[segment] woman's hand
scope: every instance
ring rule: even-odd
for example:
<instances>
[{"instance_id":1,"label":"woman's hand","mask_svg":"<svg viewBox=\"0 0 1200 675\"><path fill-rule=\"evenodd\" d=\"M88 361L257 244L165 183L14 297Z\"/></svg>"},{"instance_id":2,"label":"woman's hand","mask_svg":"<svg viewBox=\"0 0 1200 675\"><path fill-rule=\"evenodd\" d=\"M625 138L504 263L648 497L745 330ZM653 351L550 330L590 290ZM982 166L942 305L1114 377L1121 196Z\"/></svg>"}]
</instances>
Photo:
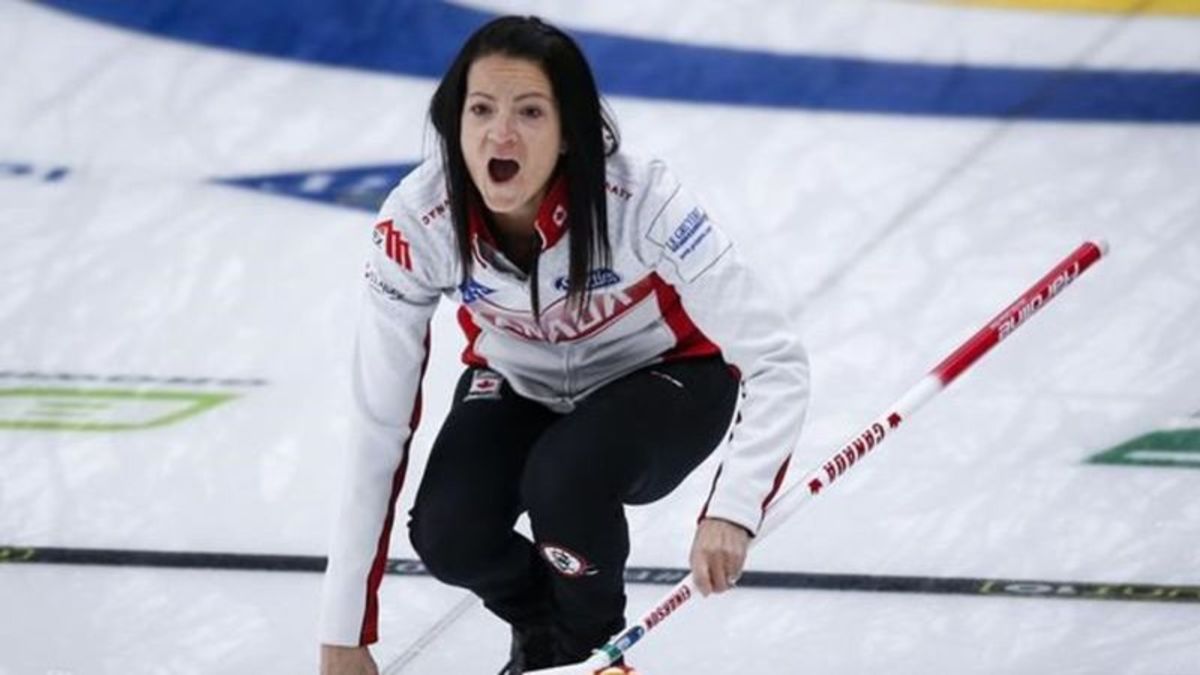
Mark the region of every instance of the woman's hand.
<instances>
[{"instance_id":1,"label":"woman's hand","mask_svg":"<svg viewBox=\"0 0 1200 675\"><path fill-rule=\"evenodd\" d=\"M348 647L322 644L321 648L320 661L320 675L378 675L379 671L367 647Z\"/></svg>"},{"instance_id":2,"label":"woman's hand","mask_svg":"<svg viewBox=\"0 0 1200 675\"><path fill-rule=\"evenodd\" d=\"M745 528L732 522L711 518L703 518L698 525L690 557L691 569L698 588L704 597L714 592L721 593L731 589L736 583L742 572L751 536Z\"/></svg>"}]
</instances>

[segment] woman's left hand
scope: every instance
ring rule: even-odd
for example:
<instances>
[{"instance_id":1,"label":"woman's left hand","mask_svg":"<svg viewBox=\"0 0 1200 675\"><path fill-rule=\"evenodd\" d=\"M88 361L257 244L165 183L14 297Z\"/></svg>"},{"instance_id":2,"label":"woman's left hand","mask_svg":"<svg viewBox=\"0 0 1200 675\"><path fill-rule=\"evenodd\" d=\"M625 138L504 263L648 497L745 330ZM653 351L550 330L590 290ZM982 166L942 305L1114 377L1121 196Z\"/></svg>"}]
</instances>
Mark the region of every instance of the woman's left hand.
<instances>
[{"instance_id":1,"label":"woman's left hand","mask_svg":"<svg viewBox=\"0 0 1200 675\"><path fill-rule=\"evenodd\" d=\"M696 584L702 595L706 596L713 592L722 593L734 587L742 572L751 537L750 533L743 527L728 521L712 518L703 518L698 525L690 557L691 568Z\"/></svg>"}]
</instances>

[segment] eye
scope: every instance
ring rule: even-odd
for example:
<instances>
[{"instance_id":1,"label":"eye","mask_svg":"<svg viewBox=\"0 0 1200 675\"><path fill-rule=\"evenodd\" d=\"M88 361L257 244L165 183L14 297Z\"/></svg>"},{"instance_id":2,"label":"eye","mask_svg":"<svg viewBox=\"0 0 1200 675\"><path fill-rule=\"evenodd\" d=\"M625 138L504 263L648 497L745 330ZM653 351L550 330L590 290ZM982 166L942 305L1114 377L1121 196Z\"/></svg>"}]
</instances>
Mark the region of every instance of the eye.
<instances>
[{"instance_id":1,"label":"eye","mask_svg":"<svg viewBox=\"0 0 1200 675\"><path fill-rule=\"evenodd\" d=\"M491 112L491 108L488 104L480 102L470 103L468 107L468 112L475 116L483 116L488 114Z\"/></svg>"},{"instance_id":2,"label":"eye","mask_svg":"<svg viewBox=\"0 0 1200 675\"><path fill-rule=\"evenodd\" d=\"M530 119L540 119L546 114L539 106L528 106L521 109L521 115Z\"/></svg>"}]
</instances>

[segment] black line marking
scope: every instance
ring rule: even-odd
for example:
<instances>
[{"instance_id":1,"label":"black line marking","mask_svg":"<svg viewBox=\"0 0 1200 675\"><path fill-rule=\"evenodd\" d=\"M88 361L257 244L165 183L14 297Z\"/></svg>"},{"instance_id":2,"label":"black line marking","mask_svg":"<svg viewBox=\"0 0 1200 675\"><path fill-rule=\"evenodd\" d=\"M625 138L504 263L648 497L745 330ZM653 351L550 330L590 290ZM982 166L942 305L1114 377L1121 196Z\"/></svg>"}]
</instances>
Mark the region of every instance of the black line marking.
<instances>
[{"instance_id":1,"label":"black line marking","mask_svg":"<svg viewBox=\"0 0 1200 675\"><path fill-rule=\"evenodd\" d=\"M966 578L758 571L747 571L741 577L738 587L763 589L903 593L1021 598L1101 600L1200 604L1200 585L1111 582L1085 582L992 578ZM8 546L0 546L0 564L52 564L275 572L324 572L327 558L314 556L230 553ZM688 571L680 568L632 567L626 570L625 579L630 584L671 585L681 580ZM421 561L411 559L389 559L385 573L400 576L429 576Z\"/></svg>"}]
</instances>

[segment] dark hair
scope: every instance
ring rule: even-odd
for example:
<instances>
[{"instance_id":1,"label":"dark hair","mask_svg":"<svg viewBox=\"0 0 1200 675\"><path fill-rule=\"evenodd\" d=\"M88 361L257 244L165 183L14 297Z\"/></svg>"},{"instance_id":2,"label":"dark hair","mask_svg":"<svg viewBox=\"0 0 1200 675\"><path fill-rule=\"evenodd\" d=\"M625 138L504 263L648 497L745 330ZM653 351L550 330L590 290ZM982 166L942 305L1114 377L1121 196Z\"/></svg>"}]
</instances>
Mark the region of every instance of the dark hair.
<instances>
[{"instance_id":1,"label":"dark hair","mask_svg":"<svg viewBox=\"0 0 1200 675\"><path fill-rule=\"evenodd\" d=\"M555 169L564 173L567 181L569 250L568 297L581 309L589 294L588 277L596 264L608 264L611 255L608 239L605 176L605 159L618 150L619 137L615 122L601 104L595 80L585 56L574 40L562 31L534 17L505 16L488 22L468 38L440 83L431 100L429 114L441 144L450 209L463 270L462 283L468 282L473 265L470 241L468 211L473 205L482 208L482 200L468 173L461 148L461 120L469 68L480 57L496 54L534 61L547 76L557 103L566 150ZM533 282L531 291L534 313L539 313L537 284Z\"/></svg>"}]
</instances>

